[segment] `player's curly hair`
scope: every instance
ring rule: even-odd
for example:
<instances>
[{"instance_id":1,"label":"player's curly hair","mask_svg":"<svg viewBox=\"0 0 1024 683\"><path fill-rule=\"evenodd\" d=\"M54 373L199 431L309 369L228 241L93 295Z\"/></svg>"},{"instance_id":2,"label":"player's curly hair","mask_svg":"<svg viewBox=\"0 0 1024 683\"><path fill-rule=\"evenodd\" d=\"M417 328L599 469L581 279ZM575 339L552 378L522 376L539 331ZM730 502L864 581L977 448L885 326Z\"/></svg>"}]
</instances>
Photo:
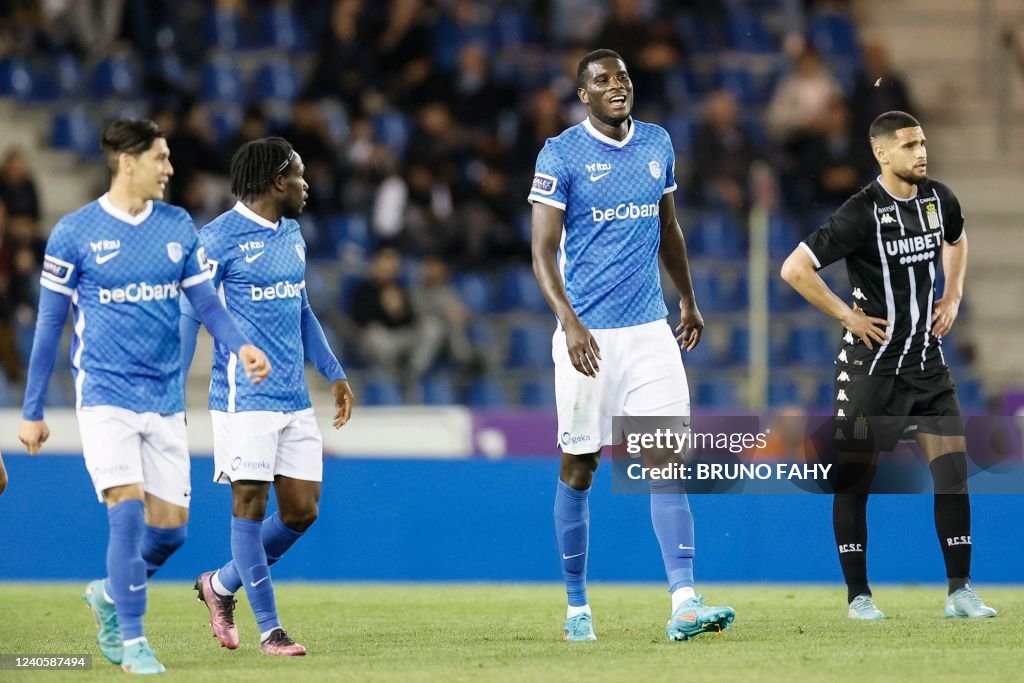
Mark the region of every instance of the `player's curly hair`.
<instances>
[{"instance_id":1,"label":"player's curly hair","mask_svg":"<svg viewBox=\"0 0 1024 683\"><path fill-rule=\"evenodd\" d=\"M155 122L147 119L122 119L113 122L102 133L100 146L105 158L106 163L112 175L116 175L118 171L120 153L126 153L137 156L149 150L155 140L166 136Z\"/></svg>"},{"instance_id":2,"label":"player's curly hair","mask_svg":"<svg viewBox=\"0 0 1024 683\"><path fill-rule=\"evenodd\" d=\"M608 49L599 49L590 52L583 56L578 65L576 82L578 88L585 88L585 82L587 70L590 64L597 61L608 58L617 59L624 62L621 56L615 51Z\"/></svg>"},{"instance_id":3,"label":"player's curly hair","mask_svg":"<svg viewBox=\"0 0 1024 683\"><path fill-rule=\"evenodd\" d=\"M231 193L240 199L258 197L267 192L276 177L286 172L294 157L294 151L290 143L281 137L267 137L245 143L233 155L230 167Z\"/></svg>"}]
</instances>

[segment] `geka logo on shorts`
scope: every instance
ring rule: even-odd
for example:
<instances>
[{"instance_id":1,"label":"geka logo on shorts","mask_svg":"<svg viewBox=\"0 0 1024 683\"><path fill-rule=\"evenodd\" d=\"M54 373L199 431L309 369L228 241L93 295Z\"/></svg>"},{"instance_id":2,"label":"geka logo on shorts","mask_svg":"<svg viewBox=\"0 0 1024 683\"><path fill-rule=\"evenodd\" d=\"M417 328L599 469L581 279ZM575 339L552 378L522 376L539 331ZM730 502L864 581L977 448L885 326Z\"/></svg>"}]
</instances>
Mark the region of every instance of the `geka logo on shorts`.
<instances>
[{"instance_id":1,"label":"geka logo on shorts","mask_svg":"<svg viewBox=\"0 0 1024 683\"><path fill-rule=\"evenodd\" d=\"M299 298L306 282L293 283L286 281L282 281L270 286L264 287L250 286L251 290L251 300L254 302L288 298Z\"/></svg>"},{"instance_id":2,"label":"geka logo on shorts","mask_svg":"<svg viewBox=\"0 0 1024 683\"><path fill-rule=\"evenodd\" d=\"M862 544L858 543L850 543L848 544L838 544L838 552L841 554L857 552L863 552L863 548Z\"/></svg>"},{"instance_id":3,"label":"geka logo on shorts","mask_svg":"<svg viewBox=\"0 0 1024 683\"><path fill-rule=\"evenodd\" d=\"M122 288L107 289L99 288L99 304L113 304L159 301L179 298L179 283L176 281L168 283L151 285L145 282L131 283Z\"/></svg>"},{"instance_id":4,"label":"geka logo on shorts","mask_svg":"<svg viewBox=\"0 0 1024 683\"><path fill-rule=\"evenodd\" d=\"M613 208L601 209L592 206L592 220L595 222L608 222L614 220L622 220L644 218L658 216L658 203L643 204L639 205L632 202L627 203L622 203Z\"/></svg>"},{"instance_id":5,"label":"geka logo on shorts","mask_svg":"<svg viewBox=\"0 0 1024 683\"><path fill-rule=\"evenodd\" d=\"M961 536L947 537L946 539L947 547L951 547L965 545L972 545L971 539L971 535L963 535Z\"/></svg>"},{"instance_id":6,"label":"geka logo on shorts","mask_svg":"<svg viewBox=\"0 0 1024 683\"><path fill-rule=\"evenodd\" d=\"M590 441L590 435L572 435L567 431L562 433L561 438L561 443L566 446Z\"/></svg>"}]
</instances>

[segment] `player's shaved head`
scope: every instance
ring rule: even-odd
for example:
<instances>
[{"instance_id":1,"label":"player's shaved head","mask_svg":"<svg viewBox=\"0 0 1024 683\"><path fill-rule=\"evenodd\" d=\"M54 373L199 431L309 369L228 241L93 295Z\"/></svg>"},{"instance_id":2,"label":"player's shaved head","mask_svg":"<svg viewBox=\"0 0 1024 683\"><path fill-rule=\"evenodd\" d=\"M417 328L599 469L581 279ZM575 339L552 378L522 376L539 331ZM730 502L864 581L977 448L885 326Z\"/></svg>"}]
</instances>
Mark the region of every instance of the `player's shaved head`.
<instances>
[{"instance_id":1,"label":"player's shaved head","mask_svg":"<svg viewBox=\"0 0 1024 683\"><path fill-rule=\"evenodd\" d=\"M259 197L267 192L277 176L285 173L294 157L294 151L290 143L279 137L267 137L245 143L233 155L230 167L231 193L240 199Z\"/></svg>"},{"instance_id":2,"label":"player's shaved head","mask_svg":"<svg viewBox=\"0 0 1024 683\"><path fill-rule=\"evenodd\" d=\"M108 167L112 175L116 175L119 169L119 157L123 152L137 157L149 150L156 139L165 137L163 132L154 121L146 119L123 119L114 122L105 129L101 138L101 149Z\"/></svg>"},{"instance_id":3,"label":"player's shaved head","mask_svg":"<svg viewBox=\"0 0 1024 683\"><path fill-rule=\"evenodd\" d=\"M920 127L920 124L915 117L907 113L900 111L889 111L878 116L872 123L869 130L869 137L872 141L884 137L892 137L899 130L906 128L911 128Z\"/></svg>"},{"instance_id":4,"label":"player's shaved head","mask_svg":"<svg viewBox=\"0 0 1024 683\"><path fill-rule=\"evenodd\" d=\"M589 67L592 63L611 58L625 62L618 53L609 49L599 49L590 52L583 56L579 63L577 73L577 88L585 88L587 72Z\"/></svg>"}]
</instances>

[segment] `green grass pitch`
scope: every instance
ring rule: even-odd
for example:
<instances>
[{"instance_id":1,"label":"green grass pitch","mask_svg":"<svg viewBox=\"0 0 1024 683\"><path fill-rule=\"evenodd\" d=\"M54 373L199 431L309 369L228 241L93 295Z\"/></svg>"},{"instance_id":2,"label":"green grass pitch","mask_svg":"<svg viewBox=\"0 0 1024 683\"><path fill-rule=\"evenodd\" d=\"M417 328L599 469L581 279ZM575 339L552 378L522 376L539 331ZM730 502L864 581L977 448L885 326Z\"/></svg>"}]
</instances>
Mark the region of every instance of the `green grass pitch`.
<instances>
[{"instance_id":1,"label":"green grass pitch","mask_svg":"<svg viewBox=\"0 0 1024 683\"><path fill-rule=\"evenodd\" d=\"M842 587L706 584L701 587L711 604L730 604L738 610L735 625L720 635L708 634L689 642L670 643L663 632L670 601L660 585L593 584L590 589L598 642L569 644L561 640L564 600L561 586L505 584L310 584L280 582L277 586L278 605L287 630L311 652L306 658L270 658L259 654L253 617L243 596L236 612L243 645L234 652L219 648L206 623L206 613L188 584L156 583L149 591L148 637L168 671L167 680L199 681L334 680L375 681L697 681L917 681L1020 680L1021 637L1024 632L1024 588L979 587L983 598L1002 613L997 618L977 621L945 619L943 615L944 587L878 586L874 597L889 619L878 624L847 621ZM0 680L112 680L126 676L97 653L92 618L79 597L82 586L68 583L0 584L0 652L11 654L94 654L92 672L0 672Z\"/></svg>"}]
</instances>

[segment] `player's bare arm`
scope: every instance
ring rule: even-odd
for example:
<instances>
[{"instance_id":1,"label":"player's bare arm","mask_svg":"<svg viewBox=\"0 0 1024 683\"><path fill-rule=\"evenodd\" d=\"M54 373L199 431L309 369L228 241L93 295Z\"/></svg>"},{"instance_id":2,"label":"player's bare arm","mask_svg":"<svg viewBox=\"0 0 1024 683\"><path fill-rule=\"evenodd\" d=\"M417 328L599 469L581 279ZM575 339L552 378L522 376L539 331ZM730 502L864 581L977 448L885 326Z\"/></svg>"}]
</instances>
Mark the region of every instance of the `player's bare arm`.
<instances>
[{"instance_id":1,"label":"player's bare arm","mask_svg":"<svg viewBox=\"0 0 1024 683\"><path fill-rule=\"evenodd\" d=\"M680 321L675 330L677 334L676 339L681 349L691 351L696 348L701 339L704 323L696 303L690 274L684 237L675 215L675 207L672 192L662 196L659 205L659 214L661 229L659 256L679 294Z\"/></svg>"},{"instance_id":2,"label":"player's bare arm","mask_svg":"<svg viewBox=\"0 0 1024 683\"><path fill-rule=\"evenodd\" d=\"M964 232L956 244L945 243L943 247L942 259L945 278L945 284L942 296L934 305L932 320L932 334L940 339L949 333L957 317L960 303L962 299L965 279L968 249L967 236Z\"/></svg>"},{"instance_id":3,"label":"player's bare arm","mask_svg":"<svg viewBox=\"0 0 1024 683\"><path fill-rule=\"evenodd\" d=\"M565 331L569 357L576 370L585 375L595 378L599 370L600 350L595 339L579 319L569 301L556 264L557 250L560 242L564 216L564 210L535 201L532 211L532 233L531 242L533 269L543 294Z\"/></svg>"},{"instance_id":4,"label":"player's bare arm","mask_svg":"<svg viewBox=\"0 0 1024 683\"><path fill-rule=\"evenodd\" d=\"M807 300L828 315L840 321L846 329L863 342L868 349L874 349L872 342L882 344L889 338L886 332L889 323L885 319L867 316L856 304L849 306L838 297L819 276L809 255L803 247L798 246L784 262L781 271L781 277Z\"/></svg>"},{"instance_id":5,"label":"player's bare arm","mask_svg":"<svg viewBox=\"0 0 1024 683\"><path fill-rule=\"evenodd\" d=\"M354 394L347 380L335 380L331 386L331 392L334 398L335 404L335 414L331 424L335 429L339 429L347 423L350 418L355 401Z\"/></svg>"},{"instance_id":6,"label":"player's bare arm","mask_svg":"<svg viewBox=\"0 0 1024 683\"><path fill-rule=\"evenodd\" d=\"M29 454L36 455L40 452L43 444L50 437L50 432L46 423L44 420L28 420L22 419L20 423L18 435L19 439L25 446Z\"/></svg>"}]
</instances>

